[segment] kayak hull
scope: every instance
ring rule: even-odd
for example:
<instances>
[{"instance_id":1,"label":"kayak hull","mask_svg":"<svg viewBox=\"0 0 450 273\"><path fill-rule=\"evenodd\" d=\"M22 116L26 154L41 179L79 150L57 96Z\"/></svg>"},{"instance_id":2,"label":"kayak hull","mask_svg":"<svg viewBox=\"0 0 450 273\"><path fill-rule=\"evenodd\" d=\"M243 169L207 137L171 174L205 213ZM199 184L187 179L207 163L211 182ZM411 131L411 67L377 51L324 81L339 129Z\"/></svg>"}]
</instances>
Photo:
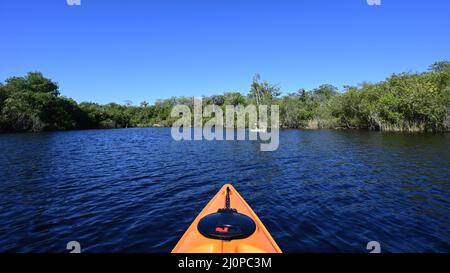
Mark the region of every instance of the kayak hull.
<instances>
[{"instance_id":1,"label":"kayak hull","mask_svg":"<svg viewBox=\"0 0 450 273\"><path fill-rule=\"evenodd\" d=\"M220 190L211 200L194 220L172 251L172 253L280 253L282 252L270 234L256 214L242 197L231 184L225 184ZM215 239L211 239L204 236L198 231L197 226L200 220L205 216L217 212L217 210L224 207L227 188L229 188L229 192L231 207L237 210L238 212L246 215L253 219L256 225L256 229L254 233L248 237L243 239L235 239L230 241Z\"/></svg>"}]
</instances>

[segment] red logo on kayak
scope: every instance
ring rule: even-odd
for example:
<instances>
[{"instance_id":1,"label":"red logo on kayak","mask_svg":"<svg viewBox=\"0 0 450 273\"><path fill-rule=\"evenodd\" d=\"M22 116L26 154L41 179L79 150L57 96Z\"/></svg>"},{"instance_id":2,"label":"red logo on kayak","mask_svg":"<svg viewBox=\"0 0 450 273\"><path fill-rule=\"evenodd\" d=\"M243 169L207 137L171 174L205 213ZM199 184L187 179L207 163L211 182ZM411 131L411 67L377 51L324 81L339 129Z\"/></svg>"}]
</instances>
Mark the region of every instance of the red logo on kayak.
<instances>
[{"instance_id":1,"label":"red logo on kayak","mask_svg":"<svg viewBox=\"0 0 450 273\"><path fill-rule=\"evenodd\" d=\"M218 232L222 233L226 233L230 231L229 230L228 227L223 227L225 228L220 227L216 227L215 231Z\"/></svg>"}]
</instances>

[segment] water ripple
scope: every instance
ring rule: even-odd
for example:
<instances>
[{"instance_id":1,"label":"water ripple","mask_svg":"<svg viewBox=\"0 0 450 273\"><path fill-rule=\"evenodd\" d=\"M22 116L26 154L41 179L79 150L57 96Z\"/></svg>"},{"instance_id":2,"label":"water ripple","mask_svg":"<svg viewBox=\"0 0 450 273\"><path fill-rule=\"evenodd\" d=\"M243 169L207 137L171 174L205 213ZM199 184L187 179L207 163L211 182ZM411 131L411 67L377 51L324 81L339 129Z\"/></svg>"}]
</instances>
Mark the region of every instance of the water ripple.
<instances>
[{"instance_id":1,"label":"water ripple","mask_svg":"<svg viewBox=\"0 0 450 273\"><path fill-rule=\"evenodd\" d=\"M169 252L198 213L224 183L233 183L258 214L284 251L289 252L366 252L367 241L378 240L384 252L450 252L450 135L413 135L361 132L285 130L281 132L280 147L275 153L260 153L258 143L246 141L178 142L171 140L169 129L160 128L143 129L99 130L30 134L0 135L0 210L0 251L27 252L65 252L66 243L72 240L80 241L84 252Z\"/></svg>"}]
</instances>

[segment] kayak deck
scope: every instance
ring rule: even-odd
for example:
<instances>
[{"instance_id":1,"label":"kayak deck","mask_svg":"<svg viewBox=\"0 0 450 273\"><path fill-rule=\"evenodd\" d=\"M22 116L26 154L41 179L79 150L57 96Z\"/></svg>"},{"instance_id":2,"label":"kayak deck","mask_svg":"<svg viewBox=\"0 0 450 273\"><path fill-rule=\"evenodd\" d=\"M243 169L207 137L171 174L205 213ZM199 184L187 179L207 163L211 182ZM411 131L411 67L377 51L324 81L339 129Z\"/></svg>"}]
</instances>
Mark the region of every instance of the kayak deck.
<instances>
[{"instance_id":1,"label":"kayak deck","mask_svg":"<svg viewBox=\"0 0 450 273\"><path fill-rule=\"evenodd\" d=\"M172 253L281 253L281 250L256 214L231 184L225 184L194 220L172 251ZM215 213L221 208L223 208L225 203L227 188L229 189L229 195L231 207L235 209L240 213L249 217L256 223L256 230L249 237L242 239L225 240L211 239L204 236L199 232L197 227L199 222L204 216Z\"/></svg>"}]
</instances>

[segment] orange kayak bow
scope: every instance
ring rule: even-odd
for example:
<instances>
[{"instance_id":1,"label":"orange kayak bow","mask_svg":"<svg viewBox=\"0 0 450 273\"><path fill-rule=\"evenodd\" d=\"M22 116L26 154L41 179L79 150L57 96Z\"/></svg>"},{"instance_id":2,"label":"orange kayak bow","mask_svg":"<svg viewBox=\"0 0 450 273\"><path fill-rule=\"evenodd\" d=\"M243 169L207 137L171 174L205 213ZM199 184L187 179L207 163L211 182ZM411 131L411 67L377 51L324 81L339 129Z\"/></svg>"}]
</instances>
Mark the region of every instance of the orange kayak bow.
<instances>
[{"instance_id":1,"label":"orange kayak bow","mask_svg":"<svg viewBox=\"0 0 450 273\"><path fill-rule=\"evenodd\" d=\"M184 234L171 253L281 253L281 250L256 214L231 184L226 184L220 190L199 214Z\"/></svg>"}]
</instances>

